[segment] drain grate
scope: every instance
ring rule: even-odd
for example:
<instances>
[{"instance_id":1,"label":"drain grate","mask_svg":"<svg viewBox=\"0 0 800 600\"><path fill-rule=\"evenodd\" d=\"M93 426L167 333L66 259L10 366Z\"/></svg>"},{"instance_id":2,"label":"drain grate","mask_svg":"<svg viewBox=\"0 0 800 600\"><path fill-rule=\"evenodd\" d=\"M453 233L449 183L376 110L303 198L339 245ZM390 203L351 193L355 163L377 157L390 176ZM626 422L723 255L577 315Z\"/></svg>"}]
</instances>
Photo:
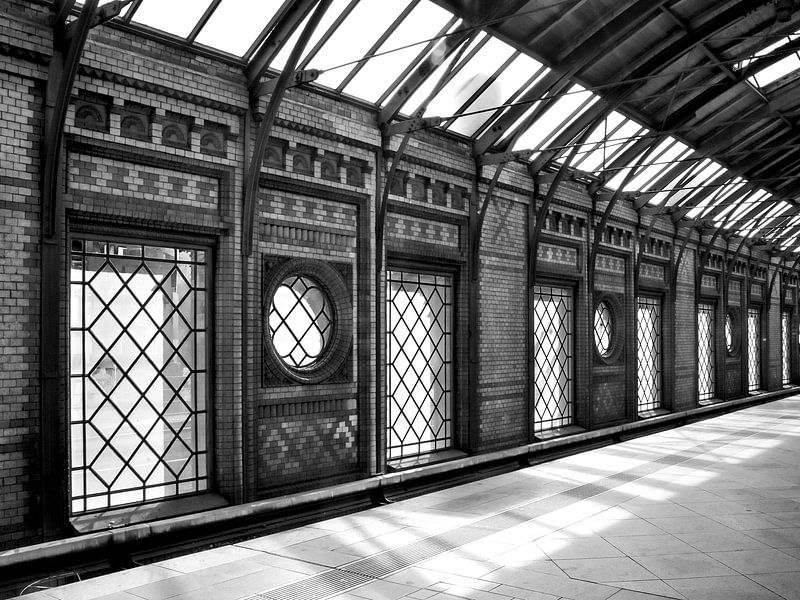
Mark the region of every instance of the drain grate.
<instances>
[{"instance_id":1,"label":"drain grate","mask_svg":"<svg viewBox=\"0 0 800 600\"><path fill-rule=\"evenodd\" d=\"M317 600L334 594L341 593L351 588L371 582L375 578L364 575L334 569L285 586L250 596L247 600Z\"/></svg>"}]
</instances>

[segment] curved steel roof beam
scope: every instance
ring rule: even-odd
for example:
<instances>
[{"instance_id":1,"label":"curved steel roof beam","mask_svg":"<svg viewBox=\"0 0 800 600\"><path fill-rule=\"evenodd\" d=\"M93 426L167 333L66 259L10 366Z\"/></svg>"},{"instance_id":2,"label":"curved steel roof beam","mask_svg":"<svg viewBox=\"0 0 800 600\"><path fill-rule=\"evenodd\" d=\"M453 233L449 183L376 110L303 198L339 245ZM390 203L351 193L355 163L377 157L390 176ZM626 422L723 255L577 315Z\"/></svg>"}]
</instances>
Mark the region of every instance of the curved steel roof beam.
<instances>
[{"instance_id":1,"label":"curved steel roof beam","mask_svg":"<svg viewBox=\"0 0 800 600\"><path fill-rule=\"evenodd\" d=\"M634 71L630 77L624 77L620 79L638 79L654 72L659 68L675 62L678 58L709 37L715 32L723 30L730 25L729 17L722 19L718 16L694 32L684 29L688 35L684 36L694 41L688 45L684 44L673 51L677 54L671 54L672 50L676 44L661 52ZM634 84L621 82L620 86L625 88L620 91L610 91L604 97L609 104L615 109L629 98L638 87ZM574 132L581 129L586 124L579 121L571 125L568 131L558 138L558 142L567 143L569 135L575 136ZM535 164L535 169L540 170L556 155L552 152L540 155ZM673 129L684 125L695 115L694 111L683 116L683 121L676 121L663 129ZM591 121L603 109L596 107L580 116L583 121ZM741 8L736 6L722 14L741 17ZM665 14L672 14L670 10L660 7Z\"/></svg>"},{"instance_id":2,"label":"curved steel roof beam","mask_svg":"<svg viewBox=\"0 0 800 600\"><path fill-rule=\"evenodd\" d=\"M623 102L638 88L638 84L628 81L647 76L673 63L706 39L723 30L755 8L751 0L742 0L700 27L690 35L685 35L674 43L666 46L638 66L632 66L626 73L619 73L620 90L615 92L610 91L603 96L612 103ZM596 45L591 43L592 39L572 50L562 63L553 67L563 73L562 77L573 77L594 60L609 50L620 38L637 29L653 12L660 11L664 2L649 4L645 10L635 5L631 11L639 10L641 19L629 19L629 13L622 14L615 22L620 22L610 35L607 31L603 32L602 40ZM509 110L492 129L476 141L474 153L479 154L484 152L501 137L502 133L522 115L520 111ZM759 0L758 4L765 3L769 0Z\"/></svg>"},{"instance_id":3,"label":"curved steel roof beam","mask_svg":"<svg viewBox=\"0 0 800 600\"><path fill-rule=\"evenodd\" d=\"M267 37L262 45L247 65L245 72L248 88L253 89L258 83L267 70L269 65L293 33L316 5L316 0L298 0L292 3L284 16Z\"/></svg>"}]
</instances>

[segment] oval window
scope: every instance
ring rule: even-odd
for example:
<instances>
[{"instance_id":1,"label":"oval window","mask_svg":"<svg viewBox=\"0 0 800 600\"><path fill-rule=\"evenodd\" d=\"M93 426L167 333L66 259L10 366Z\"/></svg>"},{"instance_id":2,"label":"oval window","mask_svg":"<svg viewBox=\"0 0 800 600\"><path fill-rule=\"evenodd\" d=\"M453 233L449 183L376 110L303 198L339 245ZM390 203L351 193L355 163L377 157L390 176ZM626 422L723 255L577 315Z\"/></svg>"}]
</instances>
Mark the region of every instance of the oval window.
<instances>
[{"instance_id":1,"label":"oval window","mask_svg":"<svg viewBox=\"0 0 800 600\"><path fill-rule=\"evenodd\" d=\"M601 357L607 358L611 351L613 335L613 318L611 308L607 302L603 301L597 305L594 317L594 337L597 350Z\"/></svg>"},{"instance_id":2,"label":"oval window","mask_svg":"<svg viewBox=\"0 0 800 600\"><path fill-rule=\"evenodd\" d=\"M324 353L329 344L333 330L333 312L331 303L325 290L312 278L302 275L294 275L283 280L274 293L269 311L269 327L273 345L278 356L285 364L293 368L312 366Z\"/></svg>"}]
</instances>

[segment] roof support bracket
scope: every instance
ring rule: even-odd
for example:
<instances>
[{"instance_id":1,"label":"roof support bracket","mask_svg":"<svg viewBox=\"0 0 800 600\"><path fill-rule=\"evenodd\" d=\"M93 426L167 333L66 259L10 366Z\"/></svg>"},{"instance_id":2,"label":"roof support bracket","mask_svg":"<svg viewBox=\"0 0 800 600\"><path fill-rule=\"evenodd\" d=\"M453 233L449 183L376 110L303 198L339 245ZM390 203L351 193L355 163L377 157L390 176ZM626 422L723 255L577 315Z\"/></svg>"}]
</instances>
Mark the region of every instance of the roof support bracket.
<instances>
[{"instance_id":1,"label":"roof support bracket","mask_svg":"<svg viewBox=\"0 0 800 600\"><path fill-rule=\"evenodd\" d=\"M293 73L292 77L286 86L286 89L315 81L323 72L315 68L307 70L298 70ZM263 82L260 84L254 94L255 98L260 98L274 92L277 87L279 77L276 77Z\"/></svg>"},{"instance_id":2,"label":"roof support bracket","mask_svg":"<svg viewBox=\"0 0 800 600\"><path fill-rule=\"evenodd\" d=\"M316 8L306 24L290 54L285 67L276 80L264 117L259 126L248 170L245 176L242 224L242 254L249 257L252 253L255 215L261 168L271 132L282 100L286 90L296 77L295 68L310 38L330 4L332 0L319 0Z\"/></svg>"},{"instance_id":3,"label":"roof support bracket","mask_svg":"<svg viewBox=\"0 0 800 600\"><path fill-rule=\"evenodd\" d=\"M97 13L98 0L86 0L77 19L68 28L66 21L75 4L75 0L57 0L52 6L53 51L50 59L45 96L44 123L41 150L42 163L40 181L42 232L40 330L40 395L41 505L42 529L45 540L57 536L64 524L63 501L65 483L62 466L64 462L63 450L59 444L63 427L58 407L60 399L59 389L62 360L60 356L62 255L59 237L63 229L60 222L63 211L63 191L58 182L62 156L62 145L65 121L74 83L83 49Z\"/></svg>"}]
</instances>

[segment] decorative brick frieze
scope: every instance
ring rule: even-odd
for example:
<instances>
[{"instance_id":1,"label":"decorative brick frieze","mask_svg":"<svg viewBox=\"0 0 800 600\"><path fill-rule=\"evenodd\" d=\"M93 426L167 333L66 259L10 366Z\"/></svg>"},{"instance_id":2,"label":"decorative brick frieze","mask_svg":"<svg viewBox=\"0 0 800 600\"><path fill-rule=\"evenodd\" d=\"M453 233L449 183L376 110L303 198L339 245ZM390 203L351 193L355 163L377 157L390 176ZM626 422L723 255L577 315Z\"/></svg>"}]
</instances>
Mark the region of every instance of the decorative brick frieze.
<instances>
[{"instance_id":1,"label":"decorative brick frieze","mask_svg":"<svg viewBox=\"0 0 800 600\"><path fill-rule=\"evenodd\" d=\"M111 197L120 197L137 202L150 201L169 201L185 207L216 209L219 204L219 181L215 178L186 173L168 169L161 169L129 162L71 152L68 157L67 176L67 188L75 194L85 191L106 194Z\"/></svg>"}]
</instances>

